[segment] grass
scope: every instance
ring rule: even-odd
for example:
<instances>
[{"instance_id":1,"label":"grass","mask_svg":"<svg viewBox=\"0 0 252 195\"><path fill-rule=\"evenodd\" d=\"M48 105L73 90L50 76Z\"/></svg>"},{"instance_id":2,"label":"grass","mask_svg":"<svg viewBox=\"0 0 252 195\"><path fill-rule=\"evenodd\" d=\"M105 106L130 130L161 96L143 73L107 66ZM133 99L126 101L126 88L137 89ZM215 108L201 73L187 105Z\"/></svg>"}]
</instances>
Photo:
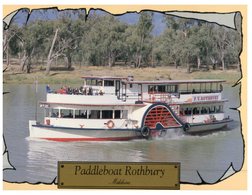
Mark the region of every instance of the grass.
<instances>
[{"instance_id":1,"label":"grass","mask_svg":"<svg viewBox=\"0 0 252 195\"><path fill-rule=\"evenodd\" d=\"M222 70L197 71L190 73L186 73L186 69L181 69L183 68L176 69L172 67L140 68L135 69L130 67L112 67L112 68L97 66L87 66L79 68L80 67L76 67L71 71L57 70L59 71L51 71L50 75L46 76L44 71L37 69L33 69L31 74L23 73L12 67L8 69L3 74L3 82L6 84L27 84L34 83L36 78L40 84L78 84L82 82L81 76L124 76L133 75L135 80L154 80L158 79L161 80L165 80L170 79L174 80L207 79L223 79L227 81L227 83L231 83L233 84L239 80L241 73L235 70L231 70L221 71Z\"/></svg>"}]
</instances>

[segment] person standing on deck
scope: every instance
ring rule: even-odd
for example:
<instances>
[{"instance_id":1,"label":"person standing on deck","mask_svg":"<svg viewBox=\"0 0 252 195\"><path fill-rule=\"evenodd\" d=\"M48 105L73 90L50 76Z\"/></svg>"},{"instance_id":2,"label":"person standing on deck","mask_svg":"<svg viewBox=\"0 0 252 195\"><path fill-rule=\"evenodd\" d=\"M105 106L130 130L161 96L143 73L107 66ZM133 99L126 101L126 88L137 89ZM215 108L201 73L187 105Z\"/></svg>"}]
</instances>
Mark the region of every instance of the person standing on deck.
<instances>
[{"instance_id":1,"label":"person standing on deck","mask_svg":"<svg viewBox=\"0 0 252 195\"><path fill-rule=\"evenodd\" d=\"M47 85L46 88L46 92L48 93L52 93L52 91L49 85Z\"/></svg>"}]
</instances>

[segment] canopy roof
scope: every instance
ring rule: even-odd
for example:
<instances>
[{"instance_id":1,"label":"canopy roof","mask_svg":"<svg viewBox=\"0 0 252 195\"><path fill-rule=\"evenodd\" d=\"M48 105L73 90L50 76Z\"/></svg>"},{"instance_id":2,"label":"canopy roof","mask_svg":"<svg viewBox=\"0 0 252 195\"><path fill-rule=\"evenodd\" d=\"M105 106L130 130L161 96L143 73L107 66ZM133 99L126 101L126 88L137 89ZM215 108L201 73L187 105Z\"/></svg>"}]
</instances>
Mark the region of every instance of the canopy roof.
<instances>
[{"instance_id":1,"label":"canopy roof","mask_svg":"<svg viewBox=\"0 0 252 195\"><path fill-rule=\"evenodd\" d=\"M198 79L196 80L162 80L146 81L123 81L124 83L129 84L151 84L155 85L162 84L195 84L200 83L198 84L203 83L220 83L225 82L225 80L221 80L213 79L214 80L209 79L209 80Z\"/></svg>"},{"instance_id":2,"label":"canopy roof","mask_svg":"<svg viewBox=\"0 0 252 195\"><path fill-rule=\"evenodd\" d=\"M128 78L129 77L124 77L110 76L83 76L80 78L87 79L94 79L109 80L127 80Z\"/></svg>"}]
</instances>

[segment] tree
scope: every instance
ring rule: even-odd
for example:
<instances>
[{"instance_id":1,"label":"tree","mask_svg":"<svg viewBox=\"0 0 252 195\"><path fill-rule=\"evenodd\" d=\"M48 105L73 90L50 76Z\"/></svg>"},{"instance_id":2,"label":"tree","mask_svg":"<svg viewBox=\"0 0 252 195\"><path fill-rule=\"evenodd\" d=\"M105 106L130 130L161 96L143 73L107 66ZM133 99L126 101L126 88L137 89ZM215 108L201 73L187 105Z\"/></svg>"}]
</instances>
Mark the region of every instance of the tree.
<instances>
[{"instance_id":1,"label":"tree","mask_svg":"<svg viewBox=\"0 0 252 195\"><path fill-rule=\"evenodd\" d=\"M6 62L7 68L10 63L10 54L17 55L20 50L20 41L22 41L22 39L20 37L20 30L17 25L13 24L8 27L10 28L3 29L3 55L6 59Z\"/></svg>"},{"instance_id":2,"label":"tree","mask_svg":"<svg viewBox=\"0 0 252 195\"><path fill-rule=\"evenodd\" d=\"M140 17L136 27L137 35L137 39L138 46L137 44L136 59L136 67L141 67L141 64L143 60L144 52L147 51L148 45L146 43L148 39L151 39L151 32L153 28L152 22L153 12L141 12L140 15Z\"/></svg>"},{"instance_id":3,"label":"tree","mask_svg":"<svg viewBox=\"0 0 252 195\"><path fill-rule=\"evenodd\" d=\"M22 51L23 55L21 62L21 70L30 73L31 69L32 57L37 54L40 53L41 56L45 53L40 51L45 51L45 45L48 41L48 37L50 37L52 30L51 25L47 22L40 21L36 21L27 25L22 28L22 33L20 37L22 47Z\"/></svg>"},{"instance_id":4,"label":"tree","mask_svg":"<svg viewBox=\"0 0 252 195\"><path fill-rule=\"evenodd\" d=\"M58 29L56 29L53 40L52 41L52 45L51 45L49 53L47 59L46 74L47 76L49 73L51 68L51 64L53 59L55 56L52 56L54 47L58 34Z\"/></svg>"},{"instance_id":5,"label":"tree","mask_svg":"<svg viewBox=\"0 0 252 195\"><path fill-rule=\"evenodd\" d=\"M178 67L185 67L189 73L191 65L201 68L202 64L208 65L210 63L221 66L223 70L237 63L237 71L240 67L239 54L241 51L241 30L240 25L242 20L241 15L237 13L235 19L237 30L193 19L188 19L171 16L164 16L167 27L161 35L157 36L152 36L153 22L153 12L147 11L142 11L136 24L129 24L121 22L117 17L107 13L97 13L89 14L88 19L81 11L76 14L69 12L60 12L52 9L53 19L47 18L47 12L42 11L37 19L29 22L23 26L11 26L8 30L4 30L3 37L3 52L8 64L9 58L18 56L21 60L20 64L22 71L30 72L32 67L37 64L41 58L42 64L46 66L46 74L49 74L53 62L64 61L67 70L71 69L73 65L83 65L106 66L111 67L120 62L124 62L124 65L131 63L136 67L162 65Z\"/></svg>"}]
</instances>

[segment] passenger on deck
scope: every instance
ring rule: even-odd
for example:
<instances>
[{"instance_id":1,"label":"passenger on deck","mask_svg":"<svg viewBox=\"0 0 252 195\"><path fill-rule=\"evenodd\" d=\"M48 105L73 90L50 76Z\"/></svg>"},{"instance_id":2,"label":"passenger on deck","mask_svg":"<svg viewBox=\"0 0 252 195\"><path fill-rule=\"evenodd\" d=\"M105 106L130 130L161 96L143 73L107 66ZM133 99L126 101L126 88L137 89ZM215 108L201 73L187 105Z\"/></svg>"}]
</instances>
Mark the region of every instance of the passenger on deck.
<instances>
[{"instance_id":1,"label":"passenger on deck","mask_svg":"<svg viewBox=\"0 0 252 195\"><path fill-rule=\"evenodd\" d=\"M99 95L103 95L104 93L103 87L100 87L98 93Z\"/></svg>"},{"instance_id":2,"label":"passenger on deck","mask_svg":"<svg viewBox=\"0 0 252 195\"><path fill-rule=\"evenodd\" d=\"M53 92L48 84L46 87L46 92L48 93L52 93Z\"/></svg>"},{"instance_id":3,"label":"passenger on deck","mask_svg":"<svg viewBox=\"0 0 252 195\"><path fill-rule=\"evenodd\" d=\"M93 90L91 86L90 88L89 86L87 95L93 95Z\"/></svg>"},{"instance_id":4,"label":"passenger on deck","mask_svg":"<svg viewBox=\"0 0 252 195\"><path fill-rule=\"evenodd\" d=\"M71 112L70 112L68 116L68 118L73 118L73 116Z\"/></svg>"},{"instance_id":5,"label":"passenger on deck","mask_svg":"<svg viewBox=\"0 0 252 195\"><path fill-rule=\"evenodd\" d=\"M82 86L79 88L79 94L83 95L83 92L84 90Z\"/></svg>"},{"instance_id":6,"label":"passenger on deck","mask_svg":"<svg viewBox=\"0 0 252 195\"><path fill-rule=\"evenodd\" d=\"M72 90L70 86L67 88L67 94L72 94Z\"/></svg>"},{"instance_id":7,"label":"passenger on deck","mask_svg":"<svg viewBox=\"0 0 252 195\"><path fill-rule=\"evenodd\" d=\"M86 95L87 93L87 88L85 86L83 89L83 95Z\"/></svg>"},{"instance_id":8,"label":"passenger on deck","mask_svg":"<svg viewBox=\"0 0 252 195\"><path fill-rule=\"evenodd\" d=\"M79 89L77 88L74 89L74 94L77 95L79 94Z\"/></svg>"},{"instance_id":9,"label":"passenger on deck","mask_svg":"<svg viewBox=\"0 0 252 195\"><path fill-rule=\"evenodd\" d=\"M89 95L90 94L89 90L90 92L90 88L87 88L86 91L86 95Z\"/></svg>"},{"instance_id":10,"label":"passenger on deck","mask_svg":"<svg viewBox=\"0 0 252 195\"><path fill-rule=\"evenodd\" d=\"M99 90L98 94L101 95L105 94L104 93L102 89L99 89Z\"/></svg>"},{"instance_id":11,"label":"passenger on deck","mask_svg":"<svg viewBox=\"0 0 252 195\"><path fill-rule=\"evenodd\" d=\"M57 91L57 93L62 94L67 94L66 88L65 90L63 87Z\"/></svg>"}]
</instances>

